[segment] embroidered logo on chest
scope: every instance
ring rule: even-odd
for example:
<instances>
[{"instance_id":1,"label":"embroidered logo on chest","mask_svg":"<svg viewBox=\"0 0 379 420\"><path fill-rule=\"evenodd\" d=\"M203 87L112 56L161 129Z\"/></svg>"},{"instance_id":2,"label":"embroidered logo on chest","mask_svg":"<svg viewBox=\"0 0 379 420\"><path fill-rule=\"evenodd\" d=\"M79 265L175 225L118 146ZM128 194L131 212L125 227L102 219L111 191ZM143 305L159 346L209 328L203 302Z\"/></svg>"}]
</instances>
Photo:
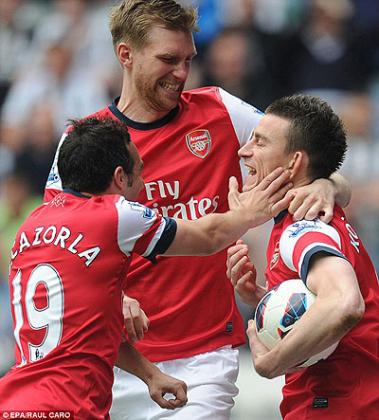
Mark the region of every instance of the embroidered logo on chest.
<instances>
[{"instance_id":1,"label":"embroidered logo on chest","mask_svg":"<svg viewBox=\"0 0 379 420\"><path fill-rule=\"evenodd\" d=\"M279 260L280 251L279 250L279 242L277 242L275 246L274 250L270 263L270 271L275 267Z\"/></svg>"},{"instance_id":2,"label":"embroidered logo on chest","mask_svg":"<svg viewBox=\"0 0 379 420\"><path fill-rule=\"evenodd\" d=\"M209 153L211 149L212 142L211 141L211 137L208 130L199 129L201 130L196 130L186 135L186 140L187 146L192 154L193 154L197 157L201 158L205 158Z\"/></svg>"}]
</instances>

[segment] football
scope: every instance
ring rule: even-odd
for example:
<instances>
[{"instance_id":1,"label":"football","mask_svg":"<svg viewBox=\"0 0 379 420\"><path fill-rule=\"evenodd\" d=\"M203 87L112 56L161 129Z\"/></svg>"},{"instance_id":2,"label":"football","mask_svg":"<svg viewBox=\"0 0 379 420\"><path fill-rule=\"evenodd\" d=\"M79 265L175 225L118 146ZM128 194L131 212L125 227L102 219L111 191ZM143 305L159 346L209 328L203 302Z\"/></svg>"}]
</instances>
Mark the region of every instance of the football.
<instances>
[{"instance_id":1,"label":"football","mask_svg":"<svg viewBox=\"0 0 379 420\"><path fill-rule=\"evenodd\" d=\"M293 327L294 325L315 301L316 297L305 285L301 279L292 279L283 282L266 293L257 305L255 313L255 318L257 333L260 340L268 349L272 349ZM327 357L334 351L338 344L338 342L323 351L311 357L297 367L305 367L310 366Z\"/></svg>"}]
</instances>

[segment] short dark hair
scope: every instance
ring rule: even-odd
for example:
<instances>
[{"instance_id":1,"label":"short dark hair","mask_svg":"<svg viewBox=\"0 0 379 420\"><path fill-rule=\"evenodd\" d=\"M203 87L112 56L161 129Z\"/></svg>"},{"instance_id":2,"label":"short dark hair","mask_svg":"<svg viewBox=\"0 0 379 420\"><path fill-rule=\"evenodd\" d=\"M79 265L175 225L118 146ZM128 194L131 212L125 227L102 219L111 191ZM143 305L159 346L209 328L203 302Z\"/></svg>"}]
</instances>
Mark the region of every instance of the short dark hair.
<instances>
[{"instance_id":1,"label":"short dark hair","mask_svg":"<svg viewBox=\"0 0 379 420\"><path fill-rule=\"evenodd\" d=\"M111 182L115 170L119 165L123 168L126 174L132 174L134 163L127 146L130 142L130 137L126 125L108 118L90 118L70 121L71 125L66 138L60 147L58 159L58 169L62 182L63 188L69 188L80 192L87 192L93 194L98 194L103 192L107 189Z\"/></svg>"},{"instance_id":2,"label":"short dark hair","mask_svg":"<svg viewBox=\"0 0 379 420\"><path fill-rule=\"evenodd\" d=\"M327 178L341 166L347 149L346 134L341 120L326 102L315 96L299 94L280 98L267 107L266 114L271 114L290 120L290 126L288 131L286 152L288 153L300 150L304 150L308 155L310 162L308 170L309 177L313 180L319 178Z\"/></svg>"}]
</instances>

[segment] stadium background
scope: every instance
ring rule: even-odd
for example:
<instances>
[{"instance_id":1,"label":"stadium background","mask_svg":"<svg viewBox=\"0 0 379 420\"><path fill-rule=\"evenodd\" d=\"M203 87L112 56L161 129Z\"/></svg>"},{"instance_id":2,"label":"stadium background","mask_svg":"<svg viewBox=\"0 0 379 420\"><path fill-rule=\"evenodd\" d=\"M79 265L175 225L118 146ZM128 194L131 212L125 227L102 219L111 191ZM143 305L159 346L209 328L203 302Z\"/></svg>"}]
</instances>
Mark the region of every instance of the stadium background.
<instances>
[{"instance_id":1,"label":"stadium background","mask_svg":"<svg viewBox=\"0 0 379 420\"><path fill-rule=\"evenodd\" d=\"M347 210L350 218L368 249L378 269L379 265L379 9L377 0L181 0L199 7L201 31L196 36L198 55L194 62L187 88L211 84L218 85L263 110L274 98L297 92L311 92L329 101L343 119L348 133L349 151L341 172L352 182L353 199ZM14 235L19 225L33 207L40 202L44 185L58 141L68 118L84 116L108 104L120 91L121 73L114 56L107 24L109 8L116 1L104 0L0 0L0 376L8 370L13 360L13 340L7 283L8 257ZM271 381L258 377L254 372L247 350L241 349L240 392L233 413L233 419L275 420L279 418L277 407L280 397L281 378ZM245 237L253 246L253 258L259 268L263 268L265 243L261 240L271 227L267 225ZM251 315L251 309L240 303L240 308L246 319Z\"/></svg>"}]
</instances>

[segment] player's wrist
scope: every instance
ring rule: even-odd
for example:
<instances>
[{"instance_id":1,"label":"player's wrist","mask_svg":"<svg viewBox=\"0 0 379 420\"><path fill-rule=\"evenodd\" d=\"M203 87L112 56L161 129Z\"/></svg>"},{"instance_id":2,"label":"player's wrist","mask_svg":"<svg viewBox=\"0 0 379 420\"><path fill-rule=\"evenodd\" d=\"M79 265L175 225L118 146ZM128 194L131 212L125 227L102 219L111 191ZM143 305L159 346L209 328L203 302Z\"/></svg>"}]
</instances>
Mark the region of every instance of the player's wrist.
<instances>
[{"instance_id":1,"label":"player's wrist","mask_svg":"<svg viewBox=\"0 0 379 420\"><path fill-rule=\"evenodd\" d=\"M152 363L148 361L147 361L141 374L140 378L148 387L154 381L157 376L161 374L161 372L157 366Z\"/></svg>"},{"instance_id":2,"label":"player's wrist","mask_svg":"<svg viewBox=\"0 0 379 420\"><path fill-rule=\"evenodd\" d=\"M257 226L256 219L246 208L242 207L239 207L229 211L233 212L233 217L243 229L245 231L253 227Z\"/></svg>"},{"instance_id":3,"label":"player's wrist","mask_svg":"<svg viewBox=\"0 0 379 420\"><path fill-rule=\"evenodd\" d=\"M285 372L281 368L279 364L280 358L280 343L269 351L263 355L261 355L257 358L256 365L256 369L259 374L264 377L271 379L281 375Z\"/></svg>"}]
</instances>

